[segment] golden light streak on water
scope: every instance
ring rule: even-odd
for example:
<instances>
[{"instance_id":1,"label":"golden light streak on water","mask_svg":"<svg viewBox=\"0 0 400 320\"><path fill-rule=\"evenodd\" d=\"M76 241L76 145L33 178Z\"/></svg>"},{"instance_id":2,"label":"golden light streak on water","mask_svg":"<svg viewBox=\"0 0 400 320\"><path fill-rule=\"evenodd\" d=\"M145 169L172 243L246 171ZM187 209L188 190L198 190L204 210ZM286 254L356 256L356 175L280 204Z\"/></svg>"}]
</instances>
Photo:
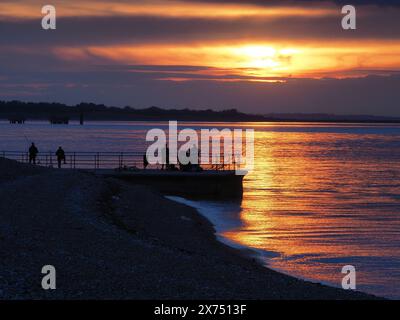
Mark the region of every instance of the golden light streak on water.
<instances>
[{"instance_id":1,"label":"golden light streak on water","mask_svg":"<svg viewBox=\"0 0 400 320\"><path fill-rule=\"evenodd\" d=\"M393 283L400 280L399 264L400 260L400 219L398 215L400 211L400 149L397 143L393 141L393 136L366 135L339 133L303 132L298 132L256 132L256 169L245 179L245 191L241 207L240 219L243 223L243 227L225 232L224 236L242 245L271 252L280 253L278 257L266 260L268 265L284 272L304 278L340 286L342 277L341 268L348 263L356 267L359 285L365 290L390 296L399 296L399 290ZM398 148L389 147L394 143ZM391 289L383 288L391 285Z\"/></svg>"}]
</instances>

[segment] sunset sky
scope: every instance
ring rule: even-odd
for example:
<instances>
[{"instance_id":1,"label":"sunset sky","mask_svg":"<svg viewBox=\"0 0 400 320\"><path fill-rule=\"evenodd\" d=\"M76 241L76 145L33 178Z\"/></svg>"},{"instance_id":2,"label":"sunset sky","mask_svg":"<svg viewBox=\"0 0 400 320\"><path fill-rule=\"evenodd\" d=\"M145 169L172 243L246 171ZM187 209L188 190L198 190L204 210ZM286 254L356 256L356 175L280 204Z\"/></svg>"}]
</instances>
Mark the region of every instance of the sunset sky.
<instances>
[{"instance_id":1,"label":"sunset sky","mask_svg":"<svg viewBox=\"0 0 400 320\"><path fill-rule=\"evenodd\" d=\"M41 24L43 0L2 0L0 4L0 100L51 101L75 104L84 101L118 106L147 107L153 105L170 108L210 108L217 109L236 108L245 112L265 113L276 112L306 113L315 112L346 114L400 115L400 1L355 0L351 1L264 0L244 1L200 0L178 1L145 0L141 1L116 0L48 1L57 8L57 30L42 30ZM342 30L341 25L341 7L345 4L354 4L357 10L357 30Z\"/></svg>"}]
</instances>

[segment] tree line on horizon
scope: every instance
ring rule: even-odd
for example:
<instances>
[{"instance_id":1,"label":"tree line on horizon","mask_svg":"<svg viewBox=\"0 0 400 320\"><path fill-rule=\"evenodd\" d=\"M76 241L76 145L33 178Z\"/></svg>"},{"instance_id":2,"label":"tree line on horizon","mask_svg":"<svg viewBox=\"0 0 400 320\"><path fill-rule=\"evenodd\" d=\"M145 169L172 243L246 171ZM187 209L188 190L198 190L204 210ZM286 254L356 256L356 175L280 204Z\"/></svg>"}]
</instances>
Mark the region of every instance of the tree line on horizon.
<instances>
[{"instance_id":1,"label":"tree line on horizon","mask_svg":"<svg viewBox=\"0 0 400 320\"><path fill-rule=\"evenodd\" d=\"M0 101L0 118L6 119L22 117L27 120L41 120L48 119L52 117L62 117L72 119L70 120L78 119L83 115L86 120L161 120L165 119L188 120L229 121L262 121L266 120L265 116L248 114L240 112L235 109L230 109L219 111L215 111L211 109L202 110L184 109L165 109L154 106L148 108L138 109L127 106L122 108L109 106L103 104L85 103L85 102L72 106L60 103L34 102L25 102L13 100L15 101Z\"/></svg>"},{"instance_id":2,"label":"tree line on horizon","mask_svg":"<svg viewBox=\"0 0 400 320\"><path fill-rule=\"evenodd\" d=\"M310 113L281 113L257 114L250 114L239 111L233 108L219 111L208 109L195 110L186 108L182 109L167 109L154 106L146 108L139 109L128 106L123 107L123 108L83 102L73 106L60 103L36 102L25 102L16 100L10 101L0 101L0 119L13 120L39 120L60 119L77 120L82 119L86 120L117 121L173 120L186 121L233 121L240 122L281 121L294 122L298 121L319 122L375 122L400 123L400 117L391 117L367 115L345 115Z\"/></svg>"}]
</instances>

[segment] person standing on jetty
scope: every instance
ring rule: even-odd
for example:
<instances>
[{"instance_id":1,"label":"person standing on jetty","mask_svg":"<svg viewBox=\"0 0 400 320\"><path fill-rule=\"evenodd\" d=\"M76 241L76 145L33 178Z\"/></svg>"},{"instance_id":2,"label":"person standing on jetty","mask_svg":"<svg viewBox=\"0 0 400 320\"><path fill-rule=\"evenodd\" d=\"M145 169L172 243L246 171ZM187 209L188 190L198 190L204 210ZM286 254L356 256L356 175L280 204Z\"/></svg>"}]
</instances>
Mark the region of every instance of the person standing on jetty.
<instances>
[{"instance_id":1,"label":"person standing on jetty","mask_svg":"<svg viewBox=\"0 0 400 320\"><path fill-rule=\"evenodd\" d=\"M147 156L145 152L143 155L143 168L146 169L149 163L147 157Z\"/></svg>"},{"instance_id":2,"label":"person standing on jetty","mask_svg":"<svg viewBox=\"0 0 400 320\"><path fill-rule=\"evenodd\" d=\"M57 160L58 164L58 168L61 168L62 161L63 161L65 165L66 161L66 158L65 153L61 146L59 146L58 150L56 152Z\"/></svg>"},{"instance_id":3,"label":"person standing on jetty","mask_svg":"<svg viewBox=\"0 0 400 320\"><path fill-rule=\"evenodd\" d=\"M29 164L30 164L34 163L32 164L36 165L36 159L37 155L39 152L37 148L33 142L32 143L29 149Z\"/></svg>"},{"instance_id":4,"label":"person standing on jetty","mask_svg":"<svg viewBox=\"0 0 400 320\"><path fill-rule=\"evenodd\" d=\"M162 151L162 165L161 170L168 170L169 168L169 149L167 143Z\"/></svg>"}]
</instances>

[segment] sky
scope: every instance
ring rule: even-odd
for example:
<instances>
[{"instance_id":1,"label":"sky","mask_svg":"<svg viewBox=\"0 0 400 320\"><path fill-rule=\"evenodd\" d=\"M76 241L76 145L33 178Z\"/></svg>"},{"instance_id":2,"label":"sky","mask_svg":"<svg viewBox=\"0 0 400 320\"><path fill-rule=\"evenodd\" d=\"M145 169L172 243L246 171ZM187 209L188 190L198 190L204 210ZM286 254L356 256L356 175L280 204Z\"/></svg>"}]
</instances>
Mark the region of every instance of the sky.
<instances>
[{"instance_id":1,"label":"sky","mask_svg":"<svg viewBox=\"0 0 400 320\"><path fill-rule=\"evenodd\" d=\"M41 26L43 0L2 0L0 4L0 100L11 100L61 102L74 105L83 101L123 107L127 105L138 108L153 106L172 108L213 109L217 110L235 108L244 112L263 114L272 113L305 113L364 114L400 116L400 1L388 0L311 1L307 0L188 0L184 1L166 0L114 0L48 1L57 9L57 30L43 30ZM344 4L354 4L357 14L357 30L344 30L341 26L342 14L341 9Z\"/></svg>"}]
</instances>

